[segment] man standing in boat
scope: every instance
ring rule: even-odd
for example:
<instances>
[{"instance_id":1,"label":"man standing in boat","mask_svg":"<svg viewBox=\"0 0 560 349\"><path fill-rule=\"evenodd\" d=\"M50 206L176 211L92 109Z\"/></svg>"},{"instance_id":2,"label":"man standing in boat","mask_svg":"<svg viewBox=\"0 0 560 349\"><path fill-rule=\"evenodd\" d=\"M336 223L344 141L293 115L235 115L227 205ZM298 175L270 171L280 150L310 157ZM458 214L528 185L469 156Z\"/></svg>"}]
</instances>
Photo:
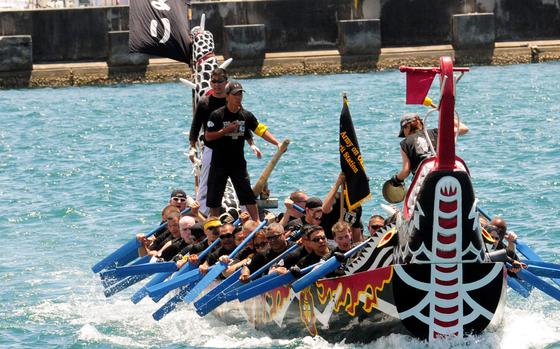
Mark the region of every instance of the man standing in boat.
<instances>
[{"instance_id":1,"label":"man standing in boat","mask_svg":"<svg viewBox=\"0 0 560 349\"><path fill-rule=\"evenodd\" d=\"M391 179L391 184L396 187L401 185L410 173L415 174L418 167L423 160L433 155L429 146L429 141L433 146L433 150L437 151L437 140L438 130L437 128L426 130L429 140L427 140L424 131L424 125L418 113L405 113L400 120L400 132L398 136L406 138L400 142L402 162L403 162L401 171L394 175ZM470 131L468 127L456 119L455 124L456 131L459 135L463 135Z\"/></svg>"},{"instance_id":2,"label":"man standing in boat","mask_svg":"<svg viewBox=\"0 0 560 349\"><path fill-rule=\"evenodd\" d=\"M231 180L241 205L245 205L253 221L259 221L259 217L255 197L251 188L244 153L244 143L251 135L253 131L268 142L280 148L280 143L268 130L267 126L260 123L252 113L244 109L241 104L244 90L239 82L230 81L225 89L227 102L226 106L220 108L210 114L205 134L206 146L213 148L208 180L207 205L210 210L210 215L219 215L223 195L228 177Z\"/></svg>"},{"instance_id":3,"label":"man standing in boat","mask_svg":"<svg viewBox=\"0 0 560 349\"><path fill-rule=\"evenodd\" d=\"M209 115L214 111L226 105L226 95L225 90L228 80L227 70L221 68L217 68L212 71L210 83L212 90L211 94L203 97L199 101L194 114L189 135L189 139L190 147L188 155L191 162L195 163L197 154L196 145L202 128L205 133ZM203 144L201 151L201 168L199 186L196 196L197 201L200 205L200 210L203 214L208 215L208 208L206 203L207 197L207 183L212 154L212 149ZM252 137L247 141L258 158L261 158L261 152L253 143Z\"/></svg>"}]
</instances>

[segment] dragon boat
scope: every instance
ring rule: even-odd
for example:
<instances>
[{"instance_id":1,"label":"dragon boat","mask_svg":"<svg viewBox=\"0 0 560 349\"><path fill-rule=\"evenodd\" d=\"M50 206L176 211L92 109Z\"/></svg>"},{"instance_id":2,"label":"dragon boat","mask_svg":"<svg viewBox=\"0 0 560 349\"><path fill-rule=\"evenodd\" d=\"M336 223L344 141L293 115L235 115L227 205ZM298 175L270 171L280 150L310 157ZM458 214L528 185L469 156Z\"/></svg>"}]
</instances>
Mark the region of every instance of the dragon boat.
<instances>
[{"instance_id":1,"label":"dragon boat","mask_svg":"<svg viewBox=\"0 0 560 349\"><path fill-rule=\"evenodd\" d=\"M242 302L232 302L213 311L216 315L226 321L239 321L240 316L258 329L277 337L318 335L330 341L367 342L390 333L406 333L416 337L429 340L441 337L477 334L501 321L506 297L506 270L503 262L490 262L487 256L474 193L468 169L464 161L456 156L454 127L455 81L453 63L450 57L442 57L438 68L400 68L408 74L440 74L441 96L439 107L438 153L421 164L407 193L402 211L397 212L395 223L379 231L345 268L345 276L334 278L322 278L299 292L285 285Z\"/></svg>"},{"instance_id":2,"label":"dragon boat","mask_svg":"<svg viewBox=\"0 0 560 349\"><path fill-rule=\"evenodd\" d=\"M318 335L330 341L368 342L391 333L403 333L431 341L441 337L459 337L480 333L499 324L502 319L508 285L527 298L532 285L560 301L560 290L527 271L521 270L525 284L508 277L505 263L489 256L486 244L493 240L481 226L479 215L489 216L478 207L467 165L456 155L454 121L455 115L455 86L467 68L454 68L451 57L441 57L438 67L422 68L400 67L407 75L407 103L423 104L435 76L439 74L440 88L439 105L427 113L438 112L438 152L431 147L433 155L421 163L406 194L402 190L403 207L394 213L392 223L379 230L367 240L345 254L345 260L336 261L334 257L315 269L306 268L308 274L289 273L282 283L273 283L270 275L255 278L246 285L240 285L237 273L220 282L212 282L208 274L215 278L226 266L218 266L204 277L193 274L198 272L194 265L177 271L174 263L147 263L146 257L137 256L138 241L134 238L93 266L93 273L100 273L107 298L150 276L145 270L152 269L159 273L132 296L133 303L137 303L148 294L156 303L173 288L162 287L165 282L178 283L182 278L181 289L152 315L158 321L181 301L192 302L200 315L211 313L227 322L246 322L276 338L292 338L296 336ZM194 81L180 80L193 89L193 105L203 96L210 94L210 72L218 66L225 67L230 64L231 59L219 65L214 52L213 35L205 28L203 14L201 24L190 31L189 38L178 37L184 48L190 42ZM560 285L560 267L543 261L527 246L517 240L517 246L534 269L535 275L551 278ZM315 272L326 266L340 265L344 262L344 276L325 278ZM225 212L239 210L237 199L229 182L223 204ZM257 196L282 152L278 151L253 189ZM164 52L171 50L163 40L156 40L158 36L145 38L158 48L157 55L175 57ZM153 234L165 228L163 224L147 235ZM135 2L149 8L151 3ZM184 28L183 23L175 23L177 27ZM118 274L129 267L130 272ZM131 13L140 9L131 7ZM188 284L187 279L197 281ZM154 53L152 49L143 51Z\"/></svg>"}]
</instances>

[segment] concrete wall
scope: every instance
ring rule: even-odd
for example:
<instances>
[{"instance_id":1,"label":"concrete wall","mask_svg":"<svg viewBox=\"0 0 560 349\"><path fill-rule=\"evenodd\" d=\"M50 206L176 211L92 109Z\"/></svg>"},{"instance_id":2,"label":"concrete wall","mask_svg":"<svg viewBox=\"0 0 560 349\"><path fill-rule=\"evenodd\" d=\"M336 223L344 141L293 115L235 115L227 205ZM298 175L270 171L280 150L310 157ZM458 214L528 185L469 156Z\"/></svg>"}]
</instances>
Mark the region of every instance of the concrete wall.
<instances>
[{"instance_id":1,"label":"concrete wall","mask_svg":"<svg viewBox=\"0 0 560 349\"><path fill-rule=\"evenodd\" d=\"M206 13L206 28L213 32L217 52L223 52L223 27L227 25L256 24L264 24L266 29L266 50L270 52L331 49L336 49L337 29L337 20L344 19L350 19L354 0L255 0L247 1L192 2L193 25L199 25L202 13Z\"/></svg>"},{"instance_id":2,"label":"concrete wall","mask_svg":"<svg viewBox=\"0 0 560 349\"><path fill-rule=\"evenodd\" d=\"M338 36L337 24L339 20L358 19L380 19L382 46L414 46L434 44L448 44L452 42L452 15L473 12L493 12L495 16L496 41L560 39L560 2L555 0L459 0L455 1L441 0L247 0L249 1L192 2L193 24L199 24L201 13L206 13L208 29L213 32L218 54L224 51L224 25L264 24L266 35L266 51L271 52L330 49L336 49ZM0 36L19 35L31 35L33 44L33 63L69 61L106 60L108 49L108 31L128 30L128 6L113 7L42 10L0 11Z\"/></svg>"},{"instance_id":3,"label":"concrete wall","mask_svg":"<svg viewBox=\"0 0 560 349\"><path fill-rule=\"evenodd\" d=\"M6 11L0 12L0 36L15 35L31 35L33 40L33 57L34 63L69 61L106 60L108 48L108 31L128 29L128 7L124 6L113 7L85 8L73 9Z\"/></svg>"}]
</instances>

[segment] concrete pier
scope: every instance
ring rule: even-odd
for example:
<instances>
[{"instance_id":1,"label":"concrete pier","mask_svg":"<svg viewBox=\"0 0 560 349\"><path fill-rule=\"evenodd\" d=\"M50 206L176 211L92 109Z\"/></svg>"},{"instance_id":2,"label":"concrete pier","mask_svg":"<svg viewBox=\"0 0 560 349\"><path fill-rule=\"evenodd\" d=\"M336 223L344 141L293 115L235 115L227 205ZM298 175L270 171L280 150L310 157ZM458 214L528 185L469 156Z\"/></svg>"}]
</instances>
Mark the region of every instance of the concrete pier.
<instances>
[{"instance_id":1,"label":"concrete pier","mask_svg":"<svg viewBox=\"0 0 560 349\"><path fill-rule=\"evenodd\" d=\"M32 48L32 38L28 35L16 35L14 36L0 36L0 87L21 87L28 86L33 67Z\"/></svg>"},{"instance_id":2,"label":"concrete pier","mask_svg":"<svg viewBox=\"0 0 560 349\"><path fill-rule=\"evenodd\" d=\"M472 63L485 64L489 64L492 60L496 37L494 13L470 13L468 14L460 14L452 16L452 44L455 51L456 64Z\"/></svg>"},{"instance_id":3,"label":"concrete pier","mask_svg":"<svg viewBox=\"0 0 560 349\"><path fill-rule=\"evenodd\" d=\"M233 58L236 63L242 65L262 65L265 56L266 46L266 29L264 24L250 24L248 25L230 25L224 26L224 56L226 59Z\"/></svg>"}]
</instances>

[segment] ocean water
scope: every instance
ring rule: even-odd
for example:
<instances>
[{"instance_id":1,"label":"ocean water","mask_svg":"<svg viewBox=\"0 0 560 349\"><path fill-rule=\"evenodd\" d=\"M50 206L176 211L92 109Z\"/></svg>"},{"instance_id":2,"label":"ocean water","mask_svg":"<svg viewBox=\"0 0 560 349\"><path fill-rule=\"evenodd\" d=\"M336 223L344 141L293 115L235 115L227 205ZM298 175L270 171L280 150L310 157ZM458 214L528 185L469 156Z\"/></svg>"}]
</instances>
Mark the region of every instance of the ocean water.
<instances>
[{"instance_id":1,"label":"ocean water","mask_svg":"<svg viewBox=\"0 0 560 349\"><path fill-rule=\"evenodd\" d=\"M181 83L163 84L9 90L0 91L0 304L0 348L116 348L139 347L186 348L199 347L222 348L428 348L560 348L560 303L537 290L526 300L509 290L505 321L498 331L464 339L445 340L430 344L402 335L388 335L370 344L327 343L321 338L272 339L246 325L227 326L212 316L199 318L190 307L183 307L156 323L150 316L157 306L146 300L132 306L129 290L106 300L98 279L89 268L139 231L148 231L157 225L160 212L173 188L180 187L192 193L194 185L190 164L184 154L187 142L182 132L190 126L191 94ZM560 233L560 63L472 68L457 85L457 111L471 131L459 141L457 153L468 163L479 202L490 213L505 216L511 228L547 261L559 263ZM346 92L374 198L364 205L364 216L381 212L381 184L400 168L398 120L403 111L425 111L425 107L404 105L405 75L396 71L318 76L292 76L242 81L247 92L243 103L280 139L287 137L292 143L269 181L272 194L282 200L291 191L300 189L323 198L336 180L338 169L338 120L342 104L341 92ZM249 170L254 182L274 152L272 146L257 138L265 157L259 161L248 151ZM433 88L429 96L437 100L437 88Z\"/></svg>"}]
</instances>

